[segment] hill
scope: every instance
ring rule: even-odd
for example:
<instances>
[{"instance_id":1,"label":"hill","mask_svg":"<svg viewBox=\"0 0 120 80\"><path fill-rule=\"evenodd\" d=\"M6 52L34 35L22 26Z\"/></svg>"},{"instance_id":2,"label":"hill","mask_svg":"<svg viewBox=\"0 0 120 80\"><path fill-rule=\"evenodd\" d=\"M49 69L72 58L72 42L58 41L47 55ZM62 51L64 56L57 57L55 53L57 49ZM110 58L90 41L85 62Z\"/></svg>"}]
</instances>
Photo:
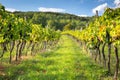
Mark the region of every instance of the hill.
<instances>
[{"instance_id":1,"label":"hill","mask_svg":"<svg viewBox=\"0 0 120 80\"><path fill-rule=\"evenodd\" d=\"M64 13L47 12L34 12L31 11L27 12L14 12L14 13L16 16L26 18L26 20L29 20L27 21L31 20L32 22L32 23L36 24L40 24L44 27L48 26L49 27L53 28L57 30L60 29L58 30L69 29L81 29L81 27L84 28L88 23L91 19L91 17L80 17L72 14Z\"/></svg>"}]
</instances>

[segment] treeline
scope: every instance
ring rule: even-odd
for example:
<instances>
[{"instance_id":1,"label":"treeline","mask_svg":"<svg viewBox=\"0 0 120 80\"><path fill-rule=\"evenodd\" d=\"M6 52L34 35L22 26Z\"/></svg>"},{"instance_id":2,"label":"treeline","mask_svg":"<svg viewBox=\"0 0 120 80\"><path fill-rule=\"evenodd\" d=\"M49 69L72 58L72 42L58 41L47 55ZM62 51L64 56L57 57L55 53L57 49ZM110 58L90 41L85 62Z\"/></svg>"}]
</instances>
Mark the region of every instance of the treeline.
<instances>
[{"instance_id":1,"label":"treeline","mask_svg":"<svg viewBox=\"0 0 120 80\"><path fill-rule=\"evenodd\" d=\"M120 68L119 65L120 63L119 54L118 50L119 52L120 42L120 8L113 9L109 8L107 8L103 15L99 17L100 16L96 16L96 20L89 24L89 25L86 29L79 31L78 30L74 31L69 31L63 32L63 34L67 34L71 35L79 42L82 47L83 45L84 50L88 52L86 53L90 53L90 54L95 61L99 61L99 63L103 63L104 66L107 67L108 71L107 72L108 75L111 75L113 70L112 69L114 68L114 76L113 80L118 80L119 68ZM113 67L111 67L112 65Z\"/></svg>"},{"instance_id":2,"label":"treeline","mask_svg":"<svg viewBox=\"0 0 120 80\"><path fill-rule=\"evenodd\" d=\"M24 18L16 17L14 14L6 12L4 6L0 4L0 58L3 58L5 54L9 53L9 56L8 54L7 58L9 61L9 63L11 63L14 57L16 62L17 61L24 55L28 56L27 55L29 54L34 55L37 53L40 53L42 51L46 51L48 49L55 47L60 37L60 31L56 31L53 29L51 29L48 27L43 28L42 25L38 24L34 24L30 21L28 21Z\"/></svg>"},{"instance_id":3,"label":"treeline","mask_svg":"<svg viewBox=\"0 0 120 80\"><path fill-rule=\"evenodd\" d=\"M71 29L69 30L74 29L79 29L84 28L86 27L86 23L87 25L92 18L90 17L81 17L70 14L64 13L47 12L14 12L14 14L18 17L24 18L25 17L27 21L31 20L33 22L31 23L38 24L42 24L43 27L46 27L47 26L56 30L59 30L57 29L62 30L66 30L67 28L67 30Z\"/></svg>"}]
</instances>

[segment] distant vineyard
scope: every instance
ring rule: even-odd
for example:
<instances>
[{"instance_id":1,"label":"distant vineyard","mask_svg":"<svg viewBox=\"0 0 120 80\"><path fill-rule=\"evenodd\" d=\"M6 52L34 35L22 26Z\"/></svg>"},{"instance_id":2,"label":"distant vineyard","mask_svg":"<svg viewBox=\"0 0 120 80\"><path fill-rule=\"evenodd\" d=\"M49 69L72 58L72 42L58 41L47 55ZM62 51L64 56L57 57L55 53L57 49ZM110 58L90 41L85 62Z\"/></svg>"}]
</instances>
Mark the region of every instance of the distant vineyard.
<instances>
[{"instance_id":1,"label":"distant vineyard","mask_svg":"<svg viewBox=\"0 0 120 80\"><path fill-rule=\"evenodd\" d=\"M88 51L95 51L95 52L94 56L91 52L88 53L91 53L93 58L94 58L95 62L97 60L99 60L100 63L103 62L103 65L106 66L107 66L108 70L108 74L111 74L111 62L114 60L110 58L114 55L111 54L112 48L113 46L113 50L115 55L116 63L114 69L115 67L114 80L117 80L119 65L118 46L119 48L120 42L120 8L113 9L109 8L107 8L103 15L99 17L97 16L96 15L96 20L94 22L90 23L88 27L86 29L79 31L78 30L74 31L66 31L62 33L64 34L68 34L72 36L78 40L81 45L83 45L85 50ZM105 48L106 47L108 48L108 52L106 57Z\"/></svg>"}]
</instances>

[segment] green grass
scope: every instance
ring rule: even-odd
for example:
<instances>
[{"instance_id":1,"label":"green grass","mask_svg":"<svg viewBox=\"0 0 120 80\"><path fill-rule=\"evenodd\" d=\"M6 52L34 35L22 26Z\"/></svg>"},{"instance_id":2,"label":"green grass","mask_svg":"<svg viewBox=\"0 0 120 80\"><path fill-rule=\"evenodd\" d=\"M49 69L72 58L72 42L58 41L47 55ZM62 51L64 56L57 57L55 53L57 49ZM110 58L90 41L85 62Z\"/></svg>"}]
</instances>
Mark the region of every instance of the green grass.
<instances>
[{"instance_id":1,"label":"green grass","mask_svg":"<svg viewBox=\"0 0 120 80\"><path fill-rule=\"evenodd\" d=\"M71 38L67 36L62 36L58 45L55 49L45 53L37 53L39 54L33 57L30 57L29 59L22 61L22 63L17 65L13 64L9 65L10 64L6 64L5 76L0 76L1 79L0 80L111 80L105 75L106 71L104 68L99 65L95 64L94 62L88 55L84 54L82 48L81 49L78 43L76 42Z\"/></svg>"}]
</instances>

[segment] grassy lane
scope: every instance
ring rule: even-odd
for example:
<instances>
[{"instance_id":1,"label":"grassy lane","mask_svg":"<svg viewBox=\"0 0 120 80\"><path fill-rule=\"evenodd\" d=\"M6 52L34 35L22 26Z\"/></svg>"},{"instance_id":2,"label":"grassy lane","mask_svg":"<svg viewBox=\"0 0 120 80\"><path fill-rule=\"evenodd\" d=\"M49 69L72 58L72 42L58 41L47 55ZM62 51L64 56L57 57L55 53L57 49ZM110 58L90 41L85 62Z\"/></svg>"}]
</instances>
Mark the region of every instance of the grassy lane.
<instances>
[{"instance_id":1,"label":"grassy lane","mask_svg":"<svg viewBox=\"0 0 120 80\"><path fill-rule=\"evenodd\" d=\"M100 79L104 71L103 69L92 62L92 61L89 57L82 53L82 49L80 49L79 45L73 40L69 37L65 36L62 36L60 41L59 44L59 45L56 49L46 53L39 54L32 58L31 56L28 60L23 61L21 64L17 65L8 65L9 67L10 68L6 69L6 74L8 74L4 76L4 79L13 80L103 80L102 78Z\"/></svg>"}]
</instances>

